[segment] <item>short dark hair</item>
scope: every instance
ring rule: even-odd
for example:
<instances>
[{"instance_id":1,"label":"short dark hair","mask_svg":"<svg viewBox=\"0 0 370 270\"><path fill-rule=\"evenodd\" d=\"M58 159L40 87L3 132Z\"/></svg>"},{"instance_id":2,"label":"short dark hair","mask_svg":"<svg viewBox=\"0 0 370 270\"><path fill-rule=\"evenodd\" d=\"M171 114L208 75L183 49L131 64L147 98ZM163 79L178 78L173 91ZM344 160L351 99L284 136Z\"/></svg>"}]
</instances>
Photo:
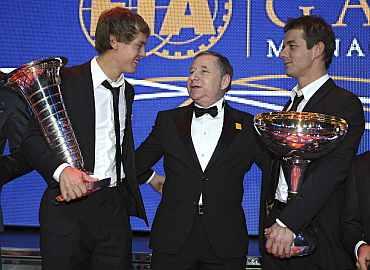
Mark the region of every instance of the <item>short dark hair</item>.
<instances>
[{"instance_id":1,"label":"short dark hair","mask_svg":"<svg viewBox=\"0 0 370 270\"><path fill-rule=\"evenodd\" d=\"M104 11L100 16L97 24L95 36L95 48L99 54L101 54L108 50L112 49L110 42L110 36L113 35L119 42L123 42L127 44L134 40L140 32L144 34L148 37L150 34L150 30L148 25L141 16L136 13L131 12L128 8L116 7L111 9Z\"/></svg>"},{"instance_id":2,"label":"short dark hair","mask_svg":"<svg viewBox=\"0 0 370 270\"><path fill-rule=\"evenodd\" d=\"M292 19L289 19L287 23L284 28L285 33L290 30L295 29L299 29L303 30L304 34L304 39L306 40L307 48L310 49L319 42L323 42L325 46L325 65L327 69L328 69L332 61L335 49L335 35L330 24L326 23L324 19L319 16L313 15L307 15Z\"/></svg>"},{"instance_id":3,"label":"short dark hair","mask_svg":"<svg viewBox=\"0 0 370 270\"><path fill-rule=\"evenodd\" d=\"M201 56L208 55L210 55L216 57L219 68L221 72L221 76L223 76L227 73L230 77L230 82L227 88L226 87L226 91L230 90L232 81L233 73L233 68L228 59L224 56L219 53L212 51L203 51L196 55L193 60L195 60Z\"/></svg>"}]
</instances>

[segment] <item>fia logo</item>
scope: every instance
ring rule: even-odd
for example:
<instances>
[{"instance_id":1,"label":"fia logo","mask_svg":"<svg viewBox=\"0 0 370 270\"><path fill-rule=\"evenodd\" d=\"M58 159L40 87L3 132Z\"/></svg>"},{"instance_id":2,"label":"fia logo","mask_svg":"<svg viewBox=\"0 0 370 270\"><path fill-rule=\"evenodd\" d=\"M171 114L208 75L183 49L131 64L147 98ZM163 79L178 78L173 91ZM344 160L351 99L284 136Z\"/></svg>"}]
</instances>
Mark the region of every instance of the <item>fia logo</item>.
<instances>
[{"instance_id":1,"label":"fia logo","mask_svg":"<svg viewBox=\"0 0 370 270\"><path fill-rule=\"evenodd\" d=\"M225 32L231 19L232 13L232 0L169 0L165 1L153 0L133 0L114 2L111 0L80 0L79 13L81 27L88 41L94 46L94 39L97 22L100 15L104 10L119 6L128 8L141 15L148 24L151 30L151 35L147 47L147 56L152 54L169 59L184 59L192 57L198 53L209 49L217 43Z\"/></svg>"}]
</instances>

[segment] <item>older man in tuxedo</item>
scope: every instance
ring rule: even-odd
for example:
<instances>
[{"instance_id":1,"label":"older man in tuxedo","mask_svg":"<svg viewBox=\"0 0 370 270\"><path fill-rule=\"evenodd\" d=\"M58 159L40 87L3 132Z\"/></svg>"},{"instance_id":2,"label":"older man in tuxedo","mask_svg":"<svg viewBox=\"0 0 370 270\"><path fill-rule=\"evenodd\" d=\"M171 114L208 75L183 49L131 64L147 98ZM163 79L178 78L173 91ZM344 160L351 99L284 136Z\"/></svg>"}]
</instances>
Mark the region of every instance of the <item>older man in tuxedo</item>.
<instances>
[{"instance_id":1,"label":"older man in tuxedo","mask_svg":"<svg viewBox=\"0 0 370 270\"><path fill-rule=\"evenodd\" d=\"M194 102L187 106L159 112L152 132L136 151L136 160L137 170L143 182L152 175L151 167L163 156L164 162L165 179L161 200L152 227L150 244L153 250L152 263L152 270L229 269L241 270L245 268L245 263L248 246L248 236L242 203L244 175L255 161L264 168L265 153L259 146L253 126L253 115L236 110L227 103L224 97L226 91L230 88L233 71L227 58L217 53L209 51L198 54L194 59L189 71L187 84L189 95Z\"/></svg>"}]
</instances>

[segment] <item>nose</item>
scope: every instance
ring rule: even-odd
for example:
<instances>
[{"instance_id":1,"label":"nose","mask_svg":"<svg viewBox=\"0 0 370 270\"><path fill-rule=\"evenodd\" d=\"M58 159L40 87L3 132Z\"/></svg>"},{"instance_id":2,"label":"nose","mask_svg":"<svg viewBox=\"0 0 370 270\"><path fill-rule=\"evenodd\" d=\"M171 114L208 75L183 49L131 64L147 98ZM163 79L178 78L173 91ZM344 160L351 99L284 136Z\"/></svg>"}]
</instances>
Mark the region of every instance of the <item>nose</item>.
<instances>
[{"instance_id":1,"label":"nose","mask_svg":"<svg viewBox=\"0 0 370 270\"><path fill-rule=\"evenodd\" d=\"M192 71L194 72L190 73L189 78L190 81L194 81L199 79L198 73L196 71Z\"/></svg>"},{"instance_id":2,"label":"nose","mask_svg":"<svg viewBox=\"0 0 370 270\"><path fill-rule=\"evenodd\" d=\"M287 59L287 51L286 47L283 47L279 54L279 58L280 58L284 60L286 57Z\"/></svg>"},{"instance_id":3,"label":"nose","mask_svg":"<svg viewBox=\"0 0 370 270\"><path fill-rule=\"evenodd\" d=\"M187 85L189 90L190 85L194 82L198 80L198 76L194 74L196 74L196 72L192 72L194 73L189 74L187 81Z\"/></svg>"},{"instance_id":4,"label":"nose","mask_svg":"<svg viewBox=\"0 0 370 270\"><path fill-rule=\"evenodd\" d=\"M145 47L146 46L142 46L140 49L139 56L143 58L144 57L146 56Z\"/></svg>"}]
</instances>

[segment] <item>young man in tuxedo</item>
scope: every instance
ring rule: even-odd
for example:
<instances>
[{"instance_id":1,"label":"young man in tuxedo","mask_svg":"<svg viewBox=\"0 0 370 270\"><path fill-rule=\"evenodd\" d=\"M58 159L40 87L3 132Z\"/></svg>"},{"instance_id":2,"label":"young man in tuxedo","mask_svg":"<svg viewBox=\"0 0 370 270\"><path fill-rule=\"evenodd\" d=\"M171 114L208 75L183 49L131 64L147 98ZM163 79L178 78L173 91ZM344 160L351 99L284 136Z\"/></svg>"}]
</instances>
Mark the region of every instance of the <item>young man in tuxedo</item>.
<instances>
[{"instance_id":1,"label":"young man in tuxedo","mask_svg":"<svg viewBox=\"0 0 370 270\"><path fill-rule=\"evenodd\" d=\"M345 119L349 125L348 132L341 143L330 153L318 159L312 161L305 173L305 177L298 196L292 199L287 204L287 183L282 168L283 160L273 159L271 176L263 183L261 202L261 234L265 241L262 245L263 249L263 268L267 270L274 269L323 269L327 270L350 269L353 265L351 260L345 252L341 242L340 218L344 202L345 180L350 168L351 161L357 150L364 128L364 117L362 104L358 98L353 94L336 85L327 73L335 48L335 37L331 27L321 18L317 16L304 16L288 21L284 28L285 32L283 46L280 56L284 63L287 75L296 79L297 83L291 93L291 100L285 105L285 110L290 110L296 96L301 98L300 102L295 110L300 111L313 112L336 116ZM291 257L290 251L295 236L300 232L304 231L308 228L314 232L316 243L316 250L310 255L299 257Z\"/></svg>"},{"instance_id":2,"label":"young man in tuxedo","mask_svg":"<svg viewBox=\"0 0 370 270\"><path fill-rule=\"evenodd\" d=\"M233 109L226 101L224 95L231 85L233 70L227 58L217 53L209 51L201 53L194 57L187 82L188 94L194 102L190 105L158 113L152 132L136 151L136 167L143 183L154 173L150 168L163 156L165 179L162 191L162 197L152 227L150 244L153 250L152 263L152 270L219 269L231 269L240 270L245 268L246 257L248 246L248 235L242 203L244 175L255 161L264 168L265 153L259 146L253 126L253 115Z\"/></svg>"},{"instance_id":3,"label":"young man in tuxedo","mask_svg":"<svg viewBox=\"0 0 370 270\"><path fill-rule=\"evenodd\" d=\"M343 216L343 241L348 252L355 260L359 269L363 270L367 270L370 265L370 213L369 209L370 205L370 197L368 194L370 187L370 152L368 151L355 157L352 164L352 168L347 180L346 187L346 203Z\"/></svg>"},{"instance_id":4,"label":"young man in tuxedo","mask_svg":"<svg viewBox=\"0 0 370 270\"><path fill-rule=\"evenodd\" d=\"M85 163L85 170L92 173L93 177L63 162L46 144L39 130L33 130L25 140L24 145L25 152L29 155L33 165L44 177L48 185L41 202L40 212L42 265L44 270L109 269L131 269L131 231L129 216L135 215L147 221L141 196L136 179L134 159L134 145L131 120L134 95L133 87L126 81L123 73L134 73L140 61L145 55L145 45L151 30L142 17L125 8L116 7L102 13L98 20L95 37L95 47L99 55L85 64L69 68L64 68L61 72L61 91L67 111ZM99 181L103 179L108 180L102 189L90 194L86 182ZM55 198L60 191L67 203L56 205Z\"/></svg>"}]
</instances>

